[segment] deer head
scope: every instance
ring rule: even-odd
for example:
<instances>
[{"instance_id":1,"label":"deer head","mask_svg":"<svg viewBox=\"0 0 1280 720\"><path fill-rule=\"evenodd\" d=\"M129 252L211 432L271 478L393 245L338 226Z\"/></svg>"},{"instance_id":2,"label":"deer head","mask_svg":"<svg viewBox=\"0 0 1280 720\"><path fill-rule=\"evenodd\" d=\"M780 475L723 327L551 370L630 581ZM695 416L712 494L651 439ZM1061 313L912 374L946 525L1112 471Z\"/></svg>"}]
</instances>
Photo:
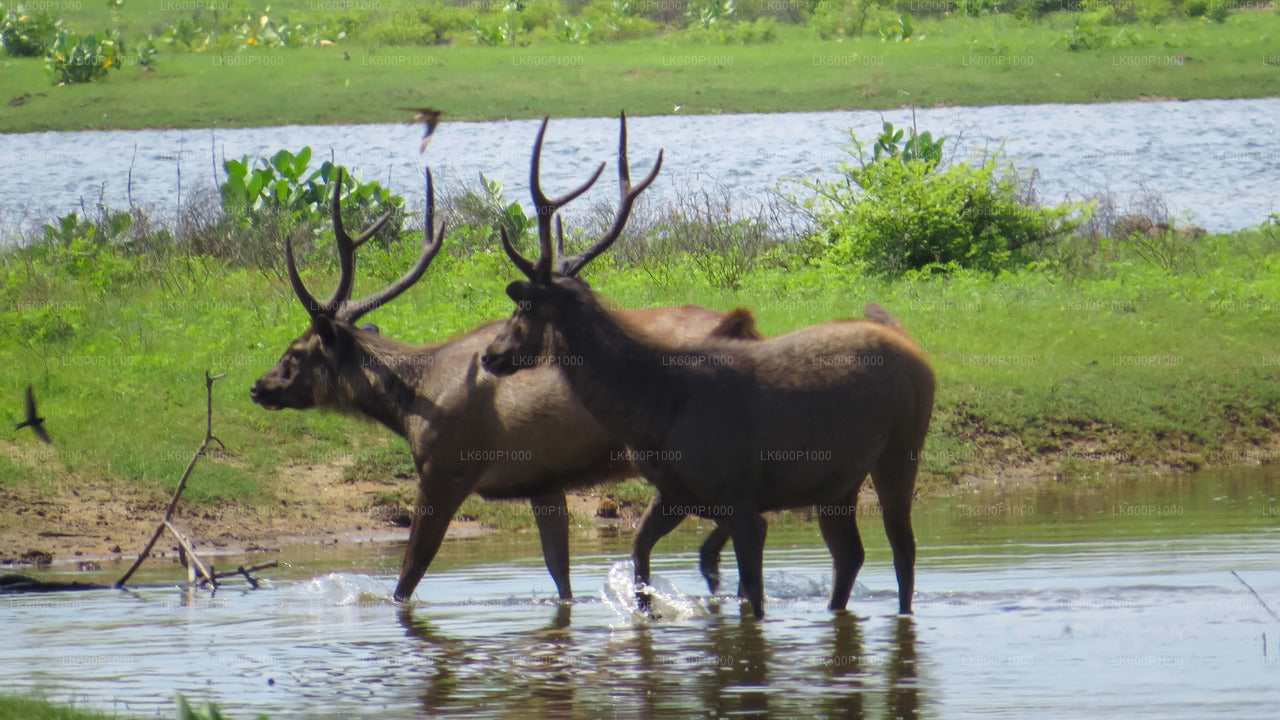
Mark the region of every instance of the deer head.
<instances>
[{"instance_id":1,"label":"deer head","mask_svg":"<svg viewBox=\"0 0 1280 720\"><path fill-rule=\"evenodd\" d=\"M332 218L341 274L337 287L327 300L319 301L308 291L298 272L290 238L286 238L286 264L293 290L312 320L307 331L293 341L274 367L259 378L250 391L252 400L268 410L309 408L333 403L335 390L344 376L360 370L359 343L362 334L377 335L376 327L357 328L355 324L361 317L397 297L420 279L440 249L445 232L444 224L435 231L433 182L430 170L426 171L426 210L424 248L416 264L399 279L381 291L360 300L351 300L355 263L355 252L385 224L390 216L390 210L353 238L345 230L341 216L340 196L343 176L339 168L332 203Z\"/></svg>"},{"instance_id":2,"label":"deer head","mask_svg":"<svg viewBox=\"0 0 1280 720\"><path fill-rule=\"evenodd\" d=\"M618 156L620 203L611 225L604 235L583 252L566 258L563 249L563 227L558 213L563 206L583 193L595 183L604 169L604 162L584 184L557 199L548 199L540 187L540 158L544 136L548 122L545 118L536 136L531 163L530 187L537 215L540 249L538 261L531 262L514 247L504 228L500 231L503 247L510 259L529 280L512 282L507 288L507 295L517 303L517 310L486 351L481 363L489 372L501 376L544 363L557 345L553 329L560 307L591 291L577 275L586 265L605 251L617 240L625 226L635 201L656 179L663 161L662 150L648 175L637 186L631 184L627 151L626 116L620 115L620 138ZM551 223L555 216L555 237L553 242Z\"/></svg>"}]
</instances>

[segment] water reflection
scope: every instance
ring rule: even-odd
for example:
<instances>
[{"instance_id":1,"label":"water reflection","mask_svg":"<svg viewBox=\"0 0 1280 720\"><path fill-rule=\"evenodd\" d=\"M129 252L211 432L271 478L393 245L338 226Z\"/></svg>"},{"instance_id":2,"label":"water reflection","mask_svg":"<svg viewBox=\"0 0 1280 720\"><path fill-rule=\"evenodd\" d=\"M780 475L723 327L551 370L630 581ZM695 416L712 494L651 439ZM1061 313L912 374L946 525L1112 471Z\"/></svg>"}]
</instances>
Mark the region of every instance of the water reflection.
<instances>
[{"instance_id":1,"label":"water reflection","mask_svg":"<svg viewBox=\"0 0 1280 720\"><path fill-rule=\"evenodd\" d=\"M833 718L919 718L922 705L916 623L910 616L871 620L846 613L797 627L792 621L758 622L737 612L712 611L704 618L675 625L654 624L605 631L589 619L581 630L572 627L573 603L560 603L553 608L546 624L538 629L505 633L492 639L454 638L442 632L428 609L403 609L398 617L408 636L415 641L417 660L405 663L419 673L421 709L428 715L569 718L609 716L651 718L700 716L756 718L802 716ZM878 638L869 650L866 637Z\"/></svg>"}]
</instances>

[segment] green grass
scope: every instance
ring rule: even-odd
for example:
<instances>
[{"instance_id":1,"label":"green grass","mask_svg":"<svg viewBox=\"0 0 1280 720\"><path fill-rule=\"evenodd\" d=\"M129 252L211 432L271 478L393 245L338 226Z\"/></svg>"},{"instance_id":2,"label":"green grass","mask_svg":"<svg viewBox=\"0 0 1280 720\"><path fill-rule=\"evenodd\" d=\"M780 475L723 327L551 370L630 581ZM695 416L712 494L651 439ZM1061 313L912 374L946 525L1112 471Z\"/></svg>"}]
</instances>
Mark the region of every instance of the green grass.
<instances>
[{"instance_id":1,"label":"green grass","mask_svg":"<svg viewBox=\"0 0 1280 720\"><path fill-rule=\"evenodd\" d=\"M636 115L687 113L808 111L918 106L1130 100L1148 96L1190 99L1273 96L1280 68L1264 61L1277 53L1272 39L1280 32L1280 14L1248 12L1230 17L1224 25L1200 20L1126 26L1137 39L1134 47L1073 52L1055 43L1077 20L1066 13L1025 25L1007 16L919 21L925 39L909 43L882 43L874 32L842 42L822 41L806 26L778 25L778 41L752 46L688 44L670 36L606 45L547 44L521 48L443 46L394 48L358 44L229 55L161 53L153 73L131 67L112 74L104 83L52 88L41 59L0 59L0 99L31 93L32 99L0 117L0 131L76 130L97 128L208 127L387 122L407 119L398 107L428 105L443 108L453 119L495 119L542 116L609 116L624 108ZM1124 28L1102 26L1100 33L1111 37Z\"/></svg>"},{"instance_id":2,"label":"green grass","mask_svg":"<svg viewBox=\"0 0 1280 720\"><path fill-rule=\"evenodd\" d=\"M0 695L0 720L106 720L124 717L119 715L80 710L73 707L53 704L36 698Z\"/></svg>"}]
</instances>

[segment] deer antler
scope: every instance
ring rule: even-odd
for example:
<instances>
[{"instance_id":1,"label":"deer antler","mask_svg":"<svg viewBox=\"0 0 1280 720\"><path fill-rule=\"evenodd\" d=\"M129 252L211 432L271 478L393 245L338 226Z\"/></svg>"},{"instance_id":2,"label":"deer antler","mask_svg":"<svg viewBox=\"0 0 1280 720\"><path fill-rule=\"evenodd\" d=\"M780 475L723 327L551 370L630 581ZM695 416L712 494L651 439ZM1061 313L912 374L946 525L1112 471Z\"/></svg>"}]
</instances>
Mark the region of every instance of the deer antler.
<instances>
[{"instance_id":1,"label":"deer antler","mask_svg":"<svg viewBox=\"0 0 1280 720\"><path fill-rule=\"evenodd\" d=\"M504 248L514 264L531 280L544 285L550 283L555 254L552 244L552 219L561 208L590 188L599 178L606 164L601 164L587 181L573 190L555 199L550 199L543 193L540 183L540 159L545 132L550 118L545 116L536 136L531 163L530 188L535 207L540 243L540 254L536 264L523 257L513 246L503 227L499 229Z\"/></svg>"},{"instance_id":2,"label":"deer antler","mask_svg":"<svg viewBox=\"0 0 1280 720\"><path fill-rule=\"evenodd\" d=\"M286 264L292 287L312 318L322 315L353 323L362 316L391 300L418 281L440 249L445 231L443 222L437 234L434 229L434 197L432 176L429 167L426 172L427 210L424 249L417 263L404 276L382 291L360 301L350 302L350 294L354 279L355 251L385 225L393 211L389 210L354 238L349 236L342 224L340 198L343 174L339 167L332 204L332 217L340 266L340 276L337 288L328 301L320 302L308 291L298 272L292 246L291 237L286 237Z\"/></svg>"},{"instance_id":3,"label":"deer antler","mask_svg":"<svg viewBox=\"0 0 1280 720\"><path fill-rule=\"evenodd\" d=\"M631 185L627 152L627 132L625 111L620 116L620 138L618 154L620 193L620 204L611 227L604 236L585 251L563 261L560 266L562 274L573 277L588 263L611 246L620 235L627 222L634 203L638 196L646 190L657 177L663 161L663 150L659 151L657 159L649 174L636 186Z\"/></svg>"},{"instance_id":4,"label":"deer antler","mask_svg":"<svg viewBox=\"0 0 1280 720\"><path fill-rule=\"evenodd\" d=\"M428 167L425 174L426 214L424 225L424 240L423 251L414 266L392 284L380 291L358 301L344 303L338 314L339 318L354 324L360 317L378 308L397 297L418 281L425 272L441 248L446 231L447 222L442 222L438 231L435 230L434 217L435 204L432 173Z\"/></svg>"}]
</instances>

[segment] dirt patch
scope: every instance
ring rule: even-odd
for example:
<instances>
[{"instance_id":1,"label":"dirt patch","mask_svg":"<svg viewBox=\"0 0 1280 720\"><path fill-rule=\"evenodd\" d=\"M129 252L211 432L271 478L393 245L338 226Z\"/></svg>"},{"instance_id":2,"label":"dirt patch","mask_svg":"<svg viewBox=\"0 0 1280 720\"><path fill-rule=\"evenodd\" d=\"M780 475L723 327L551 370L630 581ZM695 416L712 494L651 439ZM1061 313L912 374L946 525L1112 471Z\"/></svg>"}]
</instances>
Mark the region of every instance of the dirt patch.
<instances>
[{"instance_id":1,"label":"dirt patch","mask_svg":"<svg viewBox=\"0 0 1280 720\"><path fill-rule=\"evenodd\" d=\"M397 482L343 482L343 472L352 462L351 458L335 462L287 465L264 485L269 496L279 499L259 505L232 503L195 506L180 501L174 522L192 538L197 548L214 552L240 552L298 544L367 540L407 539L408 532L396 515L375 503L378 497L397 487ZM171 498L167 492L62 470L54 487L0 485L0 564L35 566L89 561L136 554L147 543ZM456 521L450 526L450 536L472 535L486 530L474 522ZM166 536L156 548L156 554L177 552L176 544Z\"/></svg>"}]
</instances>

